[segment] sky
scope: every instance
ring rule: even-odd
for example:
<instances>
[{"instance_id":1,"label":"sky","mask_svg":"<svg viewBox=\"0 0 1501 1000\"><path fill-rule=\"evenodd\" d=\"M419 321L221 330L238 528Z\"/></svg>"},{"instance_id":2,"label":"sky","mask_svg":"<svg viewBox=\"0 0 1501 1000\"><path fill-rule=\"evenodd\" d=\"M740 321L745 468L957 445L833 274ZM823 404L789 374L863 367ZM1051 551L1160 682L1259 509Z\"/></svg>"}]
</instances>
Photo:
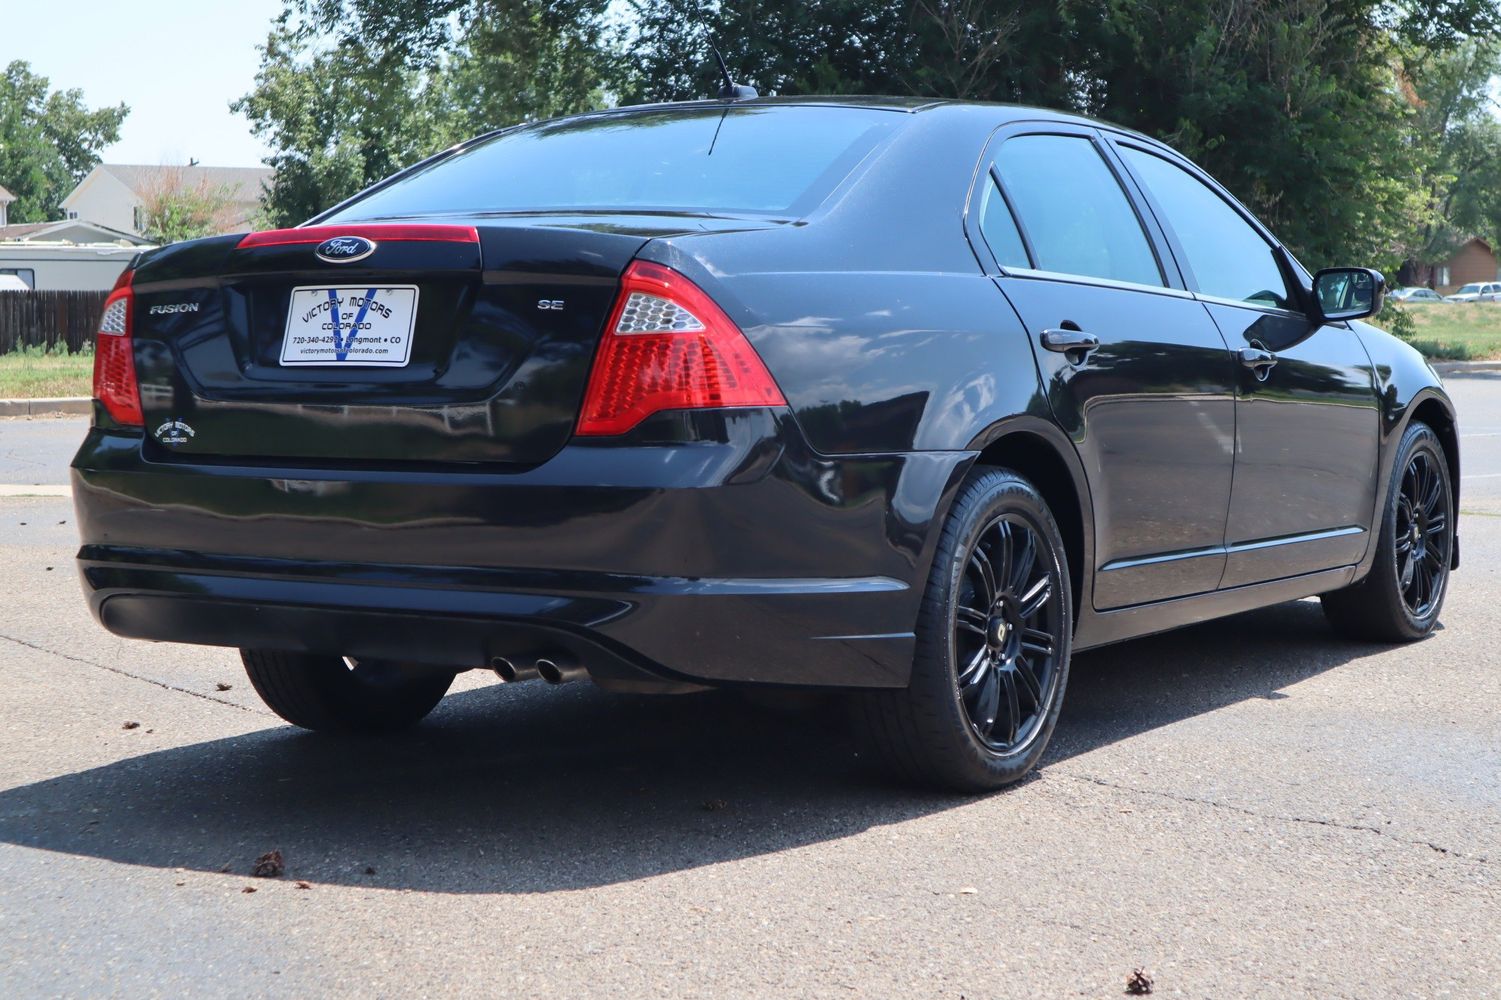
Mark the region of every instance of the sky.
<instances>
[{"instance_id":1,"label":"sky","mask_svg":"<svg viewBox=\"0 0 1501 1000\"><path fill-rule=\"evenodd\" d=\"M184 163L190 158L212 166L257 166L270 151L250 133L248 121L228 110L228 104L252 89L260 58L256 47L264 42L272 21L282 8L282 0L5 0L0 5L0 67L20 58L30 63L33 71L49 78L51 89L82 88L87 107L125 103L132 109L121 127L121 141L101 151L105 162L143 164Z\"/></svg>"}]
</instances>

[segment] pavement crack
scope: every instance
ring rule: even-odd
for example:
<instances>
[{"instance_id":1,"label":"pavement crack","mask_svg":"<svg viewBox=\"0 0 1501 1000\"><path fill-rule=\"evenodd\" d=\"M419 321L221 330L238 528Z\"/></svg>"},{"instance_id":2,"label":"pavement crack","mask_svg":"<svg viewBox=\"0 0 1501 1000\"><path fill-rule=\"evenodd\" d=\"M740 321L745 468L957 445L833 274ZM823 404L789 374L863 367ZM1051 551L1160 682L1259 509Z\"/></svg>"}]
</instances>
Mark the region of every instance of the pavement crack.
<instances>
[{"instance_id":1,"label":"pavement crack","mask_svg":"<svg viewBox=\"0 0 1501 1000\"><path fill-rule=\"evenodd\" d=\"M32 642L12 636L0 634L0 638L24 647L73 662L101 669L121 676L153 685L166 690L186 695L254 714L268 714L254 708L164 682L119 668L48 648Z\"/></svg>"},{"instance_id":2,"label":"pavement crack","mask_svg":"<svg viewBox=\"0 0 1501 1000\"><path fill-rule=\"evenodd\" d=\"M1219 800L1152 789L1148 789L1112 782L1094 775L1066 775L1070 779L1120 791L1220 809L1263 820L1320 826L1356 832L1370 833L1407 846L1422 847L1444 856L1480 864L1489 863L1490 857L1466 854L1427 840L1402 838L1371 824L1350 823L1317 817L1261 812L1250 808Z\"/></svg>"}]
</instances>

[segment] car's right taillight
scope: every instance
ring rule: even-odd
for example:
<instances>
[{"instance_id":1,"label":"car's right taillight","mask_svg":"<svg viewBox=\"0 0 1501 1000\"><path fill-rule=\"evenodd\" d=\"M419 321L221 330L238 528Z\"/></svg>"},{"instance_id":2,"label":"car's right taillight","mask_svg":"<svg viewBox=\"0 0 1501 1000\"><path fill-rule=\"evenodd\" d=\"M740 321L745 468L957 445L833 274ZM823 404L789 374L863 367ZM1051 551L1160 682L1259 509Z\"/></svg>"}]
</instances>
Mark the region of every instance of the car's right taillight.
<instances>
[{"instance_id":1,"label":"car's right taillight","mask_svg":"<svg viewBox=\"0 0 1501 1000\"><path fill-rule=\"evenodd\" d=\"M133 270L127 268L120 276L105 302L96 338L93 380L93 395L119 424L130 426L145 426L134 362L132 337L134 302L132 283Z\"/></svg>"},{"instance_id":2,"label":"car's right taillight","mask_svg":"<svg viewBox=\"0 0 1501 1000\"><path fill-rule=\"evenodd\" d=\"M599 345L577 426L579 436L618 435L626 432L653 413L675 409L786 406L784 396L745 335L711 298L682 274L659 264L636 260L623 275L620 293Z\"/></svg>"}]
</instances>

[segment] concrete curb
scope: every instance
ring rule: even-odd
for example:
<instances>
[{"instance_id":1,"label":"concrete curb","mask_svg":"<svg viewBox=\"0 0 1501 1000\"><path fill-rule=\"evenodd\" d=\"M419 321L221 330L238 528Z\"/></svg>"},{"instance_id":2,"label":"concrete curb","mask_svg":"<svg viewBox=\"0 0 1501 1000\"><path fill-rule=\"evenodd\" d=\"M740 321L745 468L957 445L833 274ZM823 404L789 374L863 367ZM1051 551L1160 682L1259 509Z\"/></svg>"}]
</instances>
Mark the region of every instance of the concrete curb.
<instances>
[{"instance_id":1,"label":"concrete curb","mask_svg":"<svg viewBox=\"0 0 1501 1000\"><path fill-rule=\"evenodd\" d=\"M1458 375L1483 372L1496 372L1501 371L1501 359L1491 361L1439 361L1433 362L1433 367L1440 375L1460 374Z\"/></svg>"},{"instance_id":2,"label":"concrete curb","mask_svg":"<svg viewBox=\"0 0 1501 1000\"><path fill-rule=\"evenodd\" d=\"M62 398L16 399L0 399L0 416L20 416L61 413L86 415L92 412L91 399L84 397L68 397Z\"/></svg>"}]
</instances>

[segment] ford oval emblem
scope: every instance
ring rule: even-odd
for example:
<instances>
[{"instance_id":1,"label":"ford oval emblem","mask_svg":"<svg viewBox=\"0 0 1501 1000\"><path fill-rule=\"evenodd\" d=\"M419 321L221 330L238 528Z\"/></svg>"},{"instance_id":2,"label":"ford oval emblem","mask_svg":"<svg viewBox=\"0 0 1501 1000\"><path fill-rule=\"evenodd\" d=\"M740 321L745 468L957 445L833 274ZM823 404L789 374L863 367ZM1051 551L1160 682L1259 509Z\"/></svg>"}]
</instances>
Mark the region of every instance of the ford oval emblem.
<instances>
[{"instance_id":1,"label":"ford oval emblem","mask_svg":"<svg viewBox=\"0 0 1501 1000\"><path fill-rule=\"evenodd\" d=\"M376 244L372 241L362 237L350 235L332 237L319 244L315 250L315 255L321 260L332 263L348 263L361 260L371 255L376 248Z\"/></svg>"}]
</instances>

